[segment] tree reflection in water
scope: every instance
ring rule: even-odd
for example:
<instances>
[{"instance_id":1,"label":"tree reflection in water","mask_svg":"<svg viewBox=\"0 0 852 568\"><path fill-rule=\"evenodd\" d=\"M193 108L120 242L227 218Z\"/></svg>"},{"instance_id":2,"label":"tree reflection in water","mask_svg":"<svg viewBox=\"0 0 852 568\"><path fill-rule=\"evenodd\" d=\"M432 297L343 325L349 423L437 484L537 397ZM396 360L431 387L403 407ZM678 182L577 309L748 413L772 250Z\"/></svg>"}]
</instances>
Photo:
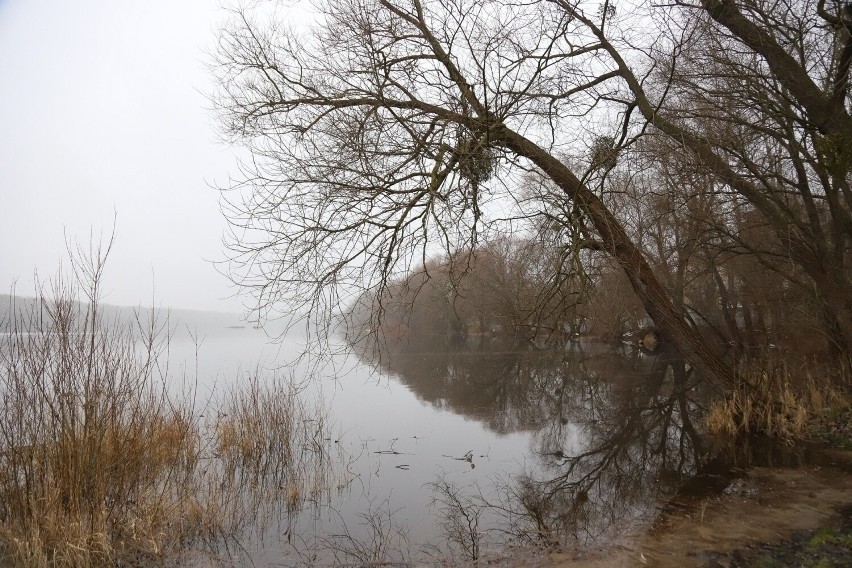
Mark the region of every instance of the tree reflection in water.
<instances>
[{"instance_id":1,"label":"tree reflection in water","mask_svg":"<svg viewBox=\"0 0 852 568\"><path fill-rule=\"evenodd\" d=\"M675 493L684 481L696 475L709 458L706 445L699 430L705 393L690 381L690 373L682 360L672 353L662 353L649 359L637 354L619 359L614 357L577 360L574 372L567 372L555 414L535 435L533 444L541 459L540 470L522 476L504 490L516 507L508 509L517 533L544 539L571 536L583 542L600 539L614 530L623 531L630 522L651 517L662 499Z\"/></svg>"},{"instance_id":2,"label":"tree reflection in water","mask_svg":"<svg viewBox=\"0 0 852 568\"><path fill-rule=\"evenodd\" d=\"M651 354L626 346L620 349L598 344L571 344L563 350L540 350L507 342L491 341L475 349L448 350L394 345L370 359L384 372L393 374L422 400L437 407L479 420L498 433L531 431L532 452L538 456L537 464L525 473L504 479L488 505L502 520L499 531L517 538L554 543L571 541L585 544L611 537L652 518L660 505L706 465L711 457L702 434L707 387L696 383L688 366L674 353L665 349Z\"/></svg>"}]
</instances>

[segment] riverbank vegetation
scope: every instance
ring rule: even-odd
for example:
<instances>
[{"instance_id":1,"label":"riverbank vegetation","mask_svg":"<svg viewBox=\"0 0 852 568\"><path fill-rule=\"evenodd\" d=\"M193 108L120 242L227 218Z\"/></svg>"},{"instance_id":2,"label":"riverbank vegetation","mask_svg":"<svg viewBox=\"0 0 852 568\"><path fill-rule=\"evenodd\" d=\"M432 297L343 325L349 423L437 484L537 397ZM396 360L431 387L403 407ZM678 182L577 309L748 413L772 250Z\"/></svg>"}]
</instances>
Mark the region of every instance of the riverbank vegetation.
<instances>
[{"instance_id":1,"label":"riverbank vegetation","mask_svg":"<svg viewBox=\"0 0 852 568\"><path fill-rule=\"evenodd\" d=\"M541 265L559 262L548 255L554 250L539 241L498 238L472 250L428 262L418 270L389 282L381 299L366 295L357 301L346 321L351 342L365 342L375 349L426 351L479 349L486 353L492 345L501 344L520 348L559 349L591 342L604 342L638 351L644 357L655 357L672 349L636 298L620 271L603 256L589 253L581 271L555 285ZM843 358L838 359L834 337L827 334L813 297L779 279L778 271L747 255L730 255L727 263L707 264L707 258L719 258L711 237L691 258L677 260L675 245L653 263L664 281L680 281L679 303L696 330L719 358L737 370L737 386L719 390L707 416L708 431L729 436L764 434L791 441L811 435L816 423L825 423L832 416L845 416L852 379ZM696 231L712 234L710 224Z\"/></svg>"},{"instance_id":2,"label":"riverbank vegetation","mask_svg":"<svg viewBox=\"0 0 852 568\"><path fill-rule=\"evenodd\" d=\"M290 378L255 378L217 399L201 400L191 377L168 375L168 321L108 319L100 312L99 287L107 254L100 251L89 261L75 260L73 277L60 277L42 290L37 302L22 302L19 307L13 294L0 335L0 553L2 565L60 567L141 565L199 561L236 541L263 516L286 523L308 503L317 503L336 486L334 453L328 449L331 428L322 404L306 398Z\"/></svg>"}]
</instances>

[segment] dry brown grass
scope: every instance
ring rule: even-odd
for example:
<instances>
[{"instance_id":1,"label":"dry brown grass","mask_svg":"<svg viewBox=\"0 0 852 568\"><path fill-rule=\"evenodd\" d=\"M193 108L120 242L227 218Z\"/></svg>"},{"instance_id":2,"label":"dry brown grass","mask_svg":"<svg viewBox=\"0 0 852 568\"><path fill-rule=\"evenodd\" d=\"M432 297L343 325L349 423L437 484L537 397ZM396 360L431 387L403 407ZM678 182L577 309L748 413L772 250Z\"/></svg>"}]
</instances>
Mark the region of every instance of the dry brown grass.
<instances>
[{"instance_id":1,"label":"dry brown grass","mask_svg":"<svg viewBox=\"0 0 852 568\"><path fill-rule=\"evenodd\" d=\"M724 398L711 402L706 419L708 430L714 434L728 436L752 434L768 435L790 442L804 437L815 417L824 415L831 407L850 404L848 399L837 385L846 384L842 378L826 376L818 378L808 375L802 380L795 381L785 366L781 365L769 370L754 370L744 373L741 385Z\"/></svg>"},{"instance_id":2,"label":"dry brown grass","mask_svg":"<svg viewBox=\"0 0 852 568\"><path fill-rule=\"evenodd\" d=\"M145 329L139 321L130 324L106 321L99 312L98 287L103 259L87 267L84 293L93 301L77 303L81 274L71 283L59 279L48 295L26 309L15 309L0 342L0 499L0 550L6 563L25 566L110 566L124 559L157 559L181 547L183 542L196 538L207 522L204 515L187 516L186 500L197 491L193 482L201 454L200 427L191 404L169 395L157 371L159 342L156 324Z\"/></svg>"},{"instance_id":3,"label":"dry brown grass","mask_svg":"<svg viewBox=\"0 0 852 568\"><path fill-rule=\"evenodd\" d=\"M322 441L328 436L324 410L306 404L289 381L266 383L256 376L246 390L230 392L216 418L205 423L193 392L175 394L165 387L168 377L160 376L162 343L156 324L106 322L99 311L98 287L105 257L99 256L70 282L60 279L42 301L22 309L13 307L0 342L0 565L65 567L159 564L194 551L209 551L254 523L261 508L294 511L304 503L306 494L331 488L331 459ZM76 302L80 285L90 302Z\"/></svg>"},{"instance_id":4,"label":"dry brown grass","mask_svg":"<svg viewBox=\"0 0 852 568\"><path fill-rule=\"evenodd\" d=\"M249 488L254 492L268 496L274 501L283 504L290 511L298 510L308 501L317 502L321 495L345 482L337 474L332 457L327 449L332 435L326 412L316 410L325 407L320 400L310 402L296 381L276 379L262 381L256 375L247 382L228 392L219 405L220 411L213 428L215 433L213 444L224 481L229 485Z\"/></svg>"}]
</instances>

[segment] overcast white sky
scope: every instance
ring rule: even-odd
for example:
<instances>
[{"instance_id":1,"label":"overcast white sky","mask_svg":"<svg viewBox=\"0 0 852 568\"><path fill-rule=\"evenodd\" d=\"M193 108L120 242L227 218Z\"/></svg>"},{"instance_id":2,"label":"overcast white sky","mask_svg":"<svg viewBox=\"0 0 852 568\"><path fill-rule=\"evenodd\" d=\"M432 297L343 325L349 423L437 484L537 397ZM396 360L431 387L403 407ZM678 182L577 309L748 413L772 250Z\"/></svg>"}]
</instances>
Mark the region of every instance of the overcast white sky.
<instances>
[{"instance_id":1,"label":"overcast white sky","mask_svg":"<svg viewBox=\"0 0 852 568\"><path fill-rule=\"evenodd\" d=\"M211 89L206 53L214 44L217 25L224 19L218 0L0 0L0 283L0 293L8 292L15 281L18 294L32 294L34 268L43 276L54 275L65 246L65 235L86 242L91 231L109 233L117 212L117 240L107 270L105 302L113 304L165 306L196 309L239 310L241 303L231 297L235 291L210 261L223 258L221 238L225 225L218 208L218 194L207 184L225 180L235 164L234 150L217 142L214 119L204 94Z\"/></svg>"}]
</instances>

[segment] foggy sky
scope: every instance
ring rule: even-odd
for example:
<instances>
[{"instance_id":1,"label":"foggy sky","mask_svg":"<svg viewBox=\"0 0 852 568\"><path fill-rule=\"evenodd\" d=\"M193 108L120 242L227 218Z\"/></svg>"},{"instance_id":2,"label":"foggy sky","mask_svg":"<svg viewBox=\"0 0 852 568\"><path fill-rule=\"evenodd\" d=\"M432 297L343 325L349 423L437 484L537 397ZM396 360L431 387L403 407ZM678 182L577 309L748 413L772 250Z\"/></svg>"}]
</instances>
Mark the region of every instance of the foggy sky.
<instances>
[{"instance_id":1,"label":"foggy sky","mask_svg":"<svg viewBox=\"0 0 852 568\"><path fill-rule=\"evenodd\" d=\"M189 309L240 310L241 301L231 298L236 291L209 261L224 259L221 240L225 225L218 206L219 195L208 184L225 182L235 163L235 150L219 143L209 101L211 75L206 65L224 14L216 0L75 0L0 0L0 263L0 293L8 293L14 281L18 294L32 295L34 268L44 277L54 275L65 248L65 236L87 243L91 232L109 234L116 216L116 242L107 269L104 301L111 304L168 306Z\"/></svg>"}]
</instances>

